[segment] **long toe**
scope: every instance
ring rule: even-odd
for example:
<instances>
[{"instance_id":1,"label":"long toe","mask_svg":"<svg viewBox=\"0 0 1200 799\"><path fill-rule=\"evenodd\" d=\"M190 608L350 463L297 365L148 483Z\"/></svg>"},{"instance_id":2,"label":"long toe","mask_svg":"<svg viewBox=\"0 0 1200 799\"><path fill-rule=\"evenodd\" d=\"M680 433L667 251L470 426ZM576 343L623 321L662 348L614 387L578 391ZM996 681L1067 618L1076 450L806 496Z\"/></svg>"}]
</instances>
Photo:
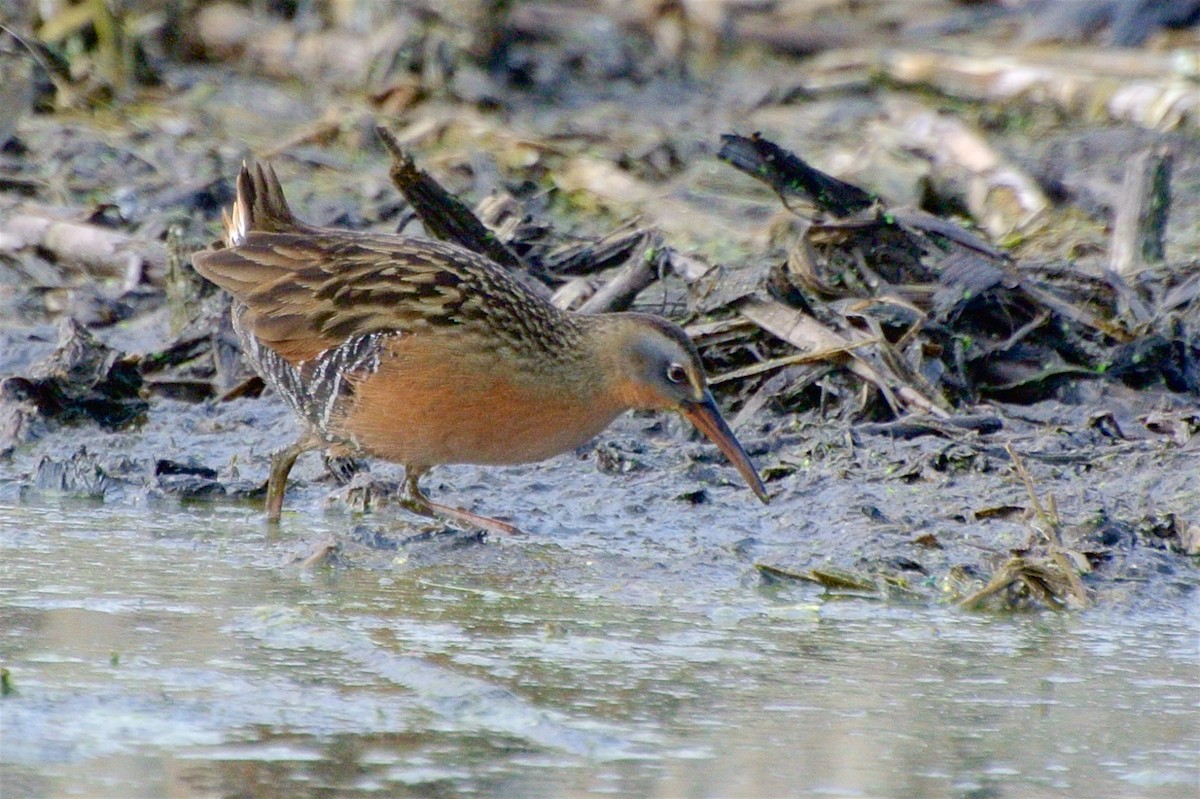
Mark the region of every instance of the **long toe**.
<instances>
[{"instance_id":1,"label":"long toe","mask_svg":"<svg viewBox=\"0 0 1200 799\"><path fill-rule=\"evenodd\" d=\"M495 533L505 535L522 534L521 530L514 525L492 518L472 513L465 510L427 501L427 508L434 515L438 517Z\"/></svg>"}]
</instances>

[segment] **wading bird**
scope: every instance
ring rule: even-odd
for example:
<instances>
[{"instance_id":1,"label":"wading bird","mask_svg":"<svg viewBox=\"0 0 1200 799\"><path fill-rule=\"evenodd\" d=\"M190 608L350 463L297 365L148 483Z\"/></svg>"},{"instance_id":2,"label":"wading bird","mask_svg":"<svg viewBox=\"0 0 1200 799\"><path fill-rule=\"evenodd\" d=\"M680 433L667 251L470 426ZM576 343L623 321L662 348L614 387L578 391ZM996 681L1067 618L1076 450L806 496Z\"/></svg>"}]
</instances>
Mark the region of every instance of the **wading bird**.
<instances>
[{"instance_id":1,"label":"wading bird","mask_svg":"<svg viewBox=\"0 0 1200 799\"><path fill-rule=\"evenodd\" d=\"M307 428L298 440L272 458L266 505L269 521L280 517L286 479L298 455L322 447L337 455L368 455L405 466L404 506L422 515L436 516L499 532L516 532L510 524L430 501L418 488L419 478L433 466L444 464L515 464L545 459L584 444L630 408L680 411L722 450L759 498L768 501L758 473L715 405L696 349L681 327L659 317L640 313L581 314L558 309L488 259L459 246L420 238L316 228L295 220L272 168L259 165L240 170L234 208L225 218L224 243L193 254L196 271L233 296L233 322L249 362L292 409Z\"/></svg>"}]
</instances>

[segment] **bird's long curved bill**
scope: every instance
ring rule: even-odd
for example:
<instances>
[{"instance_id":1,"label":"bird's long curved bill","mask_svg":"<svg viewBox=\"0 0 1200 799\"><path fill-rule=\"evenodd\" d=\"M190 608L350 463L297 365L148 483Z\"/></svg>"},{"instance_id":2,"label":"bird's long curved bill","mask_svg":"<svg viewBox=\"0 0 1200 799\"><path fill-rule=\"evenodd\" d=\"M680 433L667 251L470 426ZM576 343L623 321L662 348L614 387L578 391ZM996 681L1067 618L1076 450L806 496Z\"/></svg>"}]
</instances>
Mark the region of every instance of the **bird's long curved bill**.
<instances>
[{"instance_id":1,"label":"bird's long curved bill","mask_svg":"<svg viewBox=\"0 0 1200 799\"><path fill-rule=\"evenodd\" d=\"M682 414L717 446L726 456L739 472L749 486L764 504L768 502L767 492L754 466L741 445L723 418L710 392L706 391L704 401L683 403Z\"/></svg>"}]
</instances>

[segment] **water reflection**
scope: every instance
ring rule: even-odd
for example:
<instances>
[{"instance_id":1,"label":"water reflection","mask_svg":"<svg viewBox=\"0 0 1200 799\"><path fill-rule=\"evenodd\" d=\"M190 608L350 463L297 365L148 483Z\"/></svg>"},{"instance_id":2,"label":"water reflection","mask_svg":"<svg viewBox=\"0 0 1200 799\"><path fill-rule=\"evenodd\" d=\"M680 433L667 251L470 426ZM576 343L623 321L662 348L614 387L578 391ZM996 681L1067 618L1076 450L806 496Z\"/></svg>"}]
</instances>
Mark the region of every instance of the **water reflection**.
<instances>
[{"instance_id":1,"label":"water reflection","mask_svg":"<svg viewBox=\"0 0 1200 799\"><path fill-rule=\"evenodd\" d=\"M217 508L155 513L100 507L64 514L54 507L0 508L0 654L19 691L2 702L3 796L220 796L437 795L842 796L1187 796L1198 787L1197 617L1181 606L1140 613L991 617L944 609L825 599L807 588L756 588L731 565L680 581L647 560L609 568L603 537L494 543L381 567L310 573L289 564L285 546L247 528L245 511ZM328 533L314 520L313 541Z\"/></svg>"}]
</instances>

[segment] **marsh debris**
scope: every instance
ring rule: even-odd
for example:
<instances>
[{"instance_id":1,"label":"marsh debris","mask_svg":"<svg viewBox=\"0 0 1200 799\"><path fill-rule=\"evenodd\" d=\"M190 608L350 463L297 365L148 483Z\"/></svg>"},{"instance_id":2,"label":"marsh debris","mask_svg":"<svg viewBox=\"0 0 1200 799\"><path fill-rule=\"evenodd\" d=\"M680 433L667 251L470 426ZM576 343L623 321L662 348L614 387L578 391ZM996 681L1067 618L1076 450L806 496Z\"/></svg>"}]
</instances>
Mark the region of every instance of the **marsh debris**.
<instances>
[{"instance_id":1,"label":"marsh debris","mask_svg":"<svg viewBox=\"0 0 1200 799\"><path fill-rule=\"evenodd\" d=\"M645 230L621 228L596 241L568 242L547 225L523 224L527 217L519 202L511 196L490 195L474 212L426 171L417 167L413 157L387 128L379 127L377 131L393 160L388 174L428 233L438 239L447 240L485 256L504 267L536 291L544 294L556 287L552 300L560 306L590 312L625 310L662 271L670 252L657 236L650 244ZM595 275L603 271L608 272L599 286L573 278ZM481 218L485 214L490 223L485 225Z\"/></svg>"},{"instance_id":2,"label":"marsh debris","mask_svg":"<svg viewBox=\"0 0 1200 799\"><path fill-rule=\"evenodd\" d=\"M960 605L974 608L993 596L1003 595L1007 605L1016 606L1028 601L1054 609L1084 609L1090 605L1090 598L1079 575L1091 572L1090 562L1082 552L1064 546L1060 521L1053 496L1044 504L1035 487L1032 477L1016 451L1009 445L1006 450L1027 492L1032 510L1030 542L1023 550L1009 558L982 589L961 600Z\"/></svg>"},{"instance_id":3,"label":"marsh debris","mask_svg":"<svg viewBox=\"0 0 1200 799\"><path fill-rule=\"evenodd\" d=\"M137 421L148 410L148 403L140 395L142 383L136 360L101 343L87 330L68 316L60 324L56 350L24 376L10 376L0 383L0 415L3 419L4 440L0 441L0 449L13 447L37 437L47 426L92 423L109 430L119 429Z\"/></svg>"},{"instance_id":4,"label":"marsh debris","mask_svg":"<svg viewBox=\"0 0 1200 799\"><path fill-rule=\"evenodd\" d=\"M974 233L950 221L909 209L892 208L807 165L802 159L760 136L745 137L726 134L720 157L779 193L795 222L785 256L758 273L758 285L725 297L725 309L709 307L710 313L734 312L752 321L772 338L752 344L743 338L723 341L721 363L747 377L748 388L757 388L763 378L746 356L781 368L807 352L817 352L873 387L884 412L896 416L915 409L945 417L952 408L968 408L985 396L1025 404L1045 399L1082 380L1120 380L1132 386L1163 385L1172 391L1200 397L1200 301L1187 287L1200 278L1200 262L1145 274L1133 285L1110 270L1095 275L1057 263L1019 263ZM788 203L802 195L814 210L804 217ZM801 351L790 356L779 351L778 339Z\"/></svg>"},{"instance_id":5,"label":"marsh debris","mask_svg":"<svg viewBox=\"0 0 1200 799\"><path fill-rule=\"evenodd\" d=\"M31 485L34 491L44 494L85 499L101 500L117 486L118 481L111 477L102 465L99 458L84 447L81 447L68 457L60 460L45 455L38 463Z\"/></svg>"}]
</instances>

